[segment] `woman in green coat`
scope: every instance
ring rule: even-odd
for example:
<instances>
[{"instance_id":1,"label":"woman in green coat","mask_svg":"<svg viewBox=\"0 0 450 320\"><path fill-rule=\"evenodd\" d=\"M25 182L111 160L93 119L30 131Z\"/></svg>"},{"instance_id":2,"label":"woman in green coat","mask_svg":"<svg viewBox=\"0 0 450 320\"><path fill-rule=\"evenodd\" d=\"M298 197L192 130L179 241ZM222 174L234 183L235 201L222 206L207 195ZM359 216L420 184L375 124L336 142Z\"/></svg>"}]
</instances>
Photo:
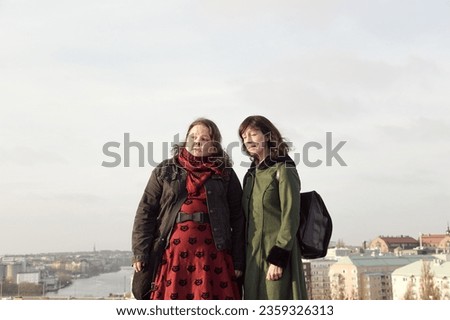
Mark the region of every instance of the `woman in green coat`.
<instances>
[{"instance_id":1,"label":"woman in green coat","mask_svg":"<svg viewBox=\"0 0 450 320\"><path fill-rule=\"evenodd\" d=\"M294 162L288 155L289 147L283 140L279 131L268 119L262 116L250 116L243 121L239 129L239 135L243 144L243 150L250 156L253 161L251 166L244 178L243 195L243 207L247 222L246 231L246 267L244 285L244 299L273 299L278 300L307 299L304 275L300 251L296 236L300 221L300 180Z\"/></svg>"}]
</instances>

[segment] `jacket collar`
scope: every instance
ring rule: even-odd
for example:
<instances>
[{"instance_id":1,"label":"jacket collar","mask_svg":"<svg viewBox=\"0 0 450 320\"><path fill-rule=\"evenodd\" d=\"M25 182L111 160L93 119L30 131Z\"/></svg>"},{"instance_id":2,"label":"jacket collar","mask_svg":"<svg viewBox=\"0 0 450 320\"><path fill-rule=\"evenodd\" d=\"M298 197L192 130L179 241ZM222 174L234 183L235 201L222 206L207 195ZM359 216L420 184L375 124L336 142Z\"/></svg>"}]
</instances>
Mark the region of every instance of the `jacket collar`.
<instances>
[{"instance_id":1,"label":"jacket collar","mask_svg":"<svg viewBox=\"0 0 450 320\"><path fill-rule=\"evenodd\" d=\"M271 167L272 167L278 163L283 163L291 165L296 166L295 163L289 155L285 155L287 156L282 156L274 159L270 156L266 157L262 162L258 164L257 165L255 161L252 162L250 167L248 170L249 173L253 173L256 169L263 170L267 169Z\"/></svg>"}]
</instances>

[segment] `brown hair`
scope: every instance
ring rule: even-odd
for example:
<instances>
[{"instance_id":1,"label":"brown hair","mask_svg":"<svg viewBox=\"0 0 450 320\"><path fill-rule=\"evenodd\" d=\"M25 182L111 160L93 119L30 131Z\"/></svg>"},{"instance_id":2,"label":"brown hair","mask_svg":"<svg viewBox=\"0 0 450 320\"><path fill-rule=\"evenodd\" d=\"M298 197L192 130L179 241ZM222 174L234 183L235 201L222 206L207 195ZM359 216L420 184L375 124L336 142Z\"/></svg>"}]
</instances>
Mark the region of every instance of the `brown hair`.
<instances>
[{"instance_id":1,"label":"brown hair","mask_svg":"<svg viewBox=\"0 0 450 320\"><path fill-rule=\"evenodd\" d=\"M211 137L211 141L217 152L208 156L212 158L216 161L220 161L223 165L227 167L231 167L232 165L231 159L230 159L228 154L224 151L221 144L222 138L220 131L216 124L211 120L204 118L198 118L190 124L187 130L185 137L185 141L175 145L172 150L175 157L180 153L180 149L186 147L186 144L190 130L197 125L202 125L208 128Z\"/></svg>"},{"instance_id":2,"label":"brown hair","mask_svg":"<svg viewBox=\"0 0 450 320\"><path fill-rule=\"evenodd\" d=\"M239 137L242 143L242 149L248 156L252 157L248 152L243 140L242 136L245 130L250 127L251 128L259 129L263 134L269 138L267 147L269 148L271 158L275 159L279 157L286 156L289 151L289 146L284 140L279 131L273 124L270 120L263 116L258 115L254 115L246 118L241 124L239 128ZM263 159L259 159L260 161L265 160Z\"/></svg>"}]
</instances>

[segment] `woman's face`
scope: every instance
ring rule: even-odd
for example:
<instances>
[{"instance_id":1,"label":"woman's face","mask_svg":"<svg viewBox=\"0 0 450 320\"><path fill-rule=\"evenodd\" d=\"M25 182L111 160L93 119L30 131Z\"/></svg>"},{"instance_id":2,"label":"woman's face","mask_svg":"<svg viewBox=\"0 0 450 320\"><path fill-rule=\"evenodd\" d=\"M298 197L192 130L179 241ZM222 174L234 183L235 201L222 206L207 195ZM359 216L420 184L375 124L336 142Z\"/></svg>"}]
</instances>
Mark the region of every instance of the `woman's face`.
<instances>
[{"instance_id":1,"label":"woman's face","mask_svg":"<svg viewBox=\"0 0 450 320\"><path fill-rule=\"evenodd\" d=\"M260 160L264 159L267 153L266 142L267 140L261 130L256 128L249 127L242 133L242 139L247 151L251 156L256 157Z\"/></svg>"},{"instance_id":2,"label":"woman's face","mask_svg":"<svg viewBox=\"0 0 450 320\"><path fill-rule=\"evenodd\" d=\"M210 132L209 128L203 125L199 124L192 127L188 134L186 144L187 149L192 155L200 157L201 156L208 156L216 152L211 139Z\"/></svg>"}]
</instances>

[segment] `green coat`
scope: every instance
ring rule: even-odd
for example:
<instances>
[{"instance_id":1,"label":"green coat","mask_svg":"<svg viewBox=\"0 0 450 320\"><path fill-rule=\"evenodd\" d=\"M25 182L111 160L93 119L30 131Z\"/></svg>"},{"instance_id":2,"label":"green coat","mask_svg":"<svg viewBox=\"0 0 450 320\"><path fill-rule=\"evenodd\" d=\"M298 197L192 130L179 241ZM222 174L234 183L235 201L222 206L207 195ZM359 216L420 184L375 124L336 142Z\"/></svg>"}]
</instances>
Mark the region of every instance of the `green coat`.
<instances>
[{"instance_id":1,"label":"green coat","mask_svg":"<svg viewBox=\"0 0 450 320\"><path fill-rule=\"evenodd\" d=\"M246 267L244 285L244 299L286 300L295 299L307 299L304 275L300 252L296 236L300 221L300 180L294 162L287 156L274 161L265 161L258 166L250 168L244 179L243 198L243 207L247 222L246 231ZM266 280L269 262L284 269L282 278L277 281Z\"/></svg>"}]
</instances>

